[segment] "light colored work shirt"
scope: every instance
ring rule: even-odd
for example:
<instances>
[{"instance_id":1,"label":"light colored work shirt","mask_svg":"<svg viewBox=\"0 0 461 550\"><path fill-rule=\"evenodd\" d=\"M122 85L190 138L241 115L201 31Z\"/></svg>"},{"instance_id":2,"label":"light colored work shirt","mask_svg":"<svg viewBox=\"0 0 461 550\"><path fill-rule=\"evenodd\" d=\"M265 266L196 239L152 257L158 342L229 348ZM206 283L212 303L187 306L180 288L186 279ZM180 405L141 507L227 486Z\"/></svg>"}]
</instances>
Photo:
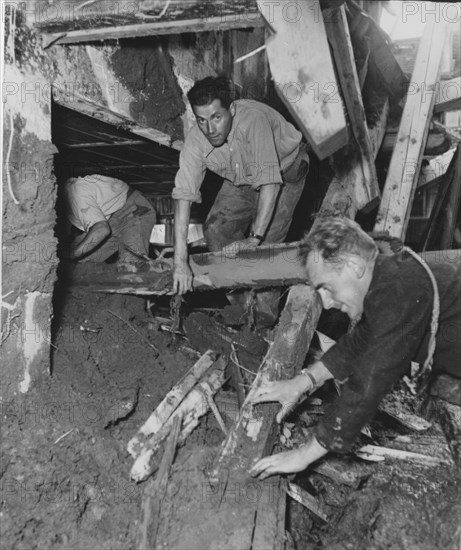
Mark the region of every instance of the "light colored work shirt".
<instances>
[{"instance_id":1,"label":"light colored work shirt","mask_svg":"<svg viewBox=\"0 0 461 550\"><path fill-rule=\"evenodd\" d=\"M236 111L227 141L220 147L213 147L196 124L187 135L180 157L180 167L176 176L174 189L172 195L174 199L182 199L201 203L200 189L207 169L211 170L237 186L249 185L257 189L263 184L283 183L282 172L291 165L297 155L302 134L278 112L265 104L252 100L237 100L235 103Z\"/></svg>"},{"instance_id":2,"label":"light colored work shirt","mask_svg":"<svg viewBox=\"0 0 461 550\"><path fill-rule=\"evenodd\" d=\"M82 231L86 232L97 222L108 220L112 214L120 209L125 205L129 186L124 182L114 178L101 175L87 175L89 176L68 179L64 185L64 191L67 203L68 211L68 218L73 225Z\"/></svg>"}]
</instances>

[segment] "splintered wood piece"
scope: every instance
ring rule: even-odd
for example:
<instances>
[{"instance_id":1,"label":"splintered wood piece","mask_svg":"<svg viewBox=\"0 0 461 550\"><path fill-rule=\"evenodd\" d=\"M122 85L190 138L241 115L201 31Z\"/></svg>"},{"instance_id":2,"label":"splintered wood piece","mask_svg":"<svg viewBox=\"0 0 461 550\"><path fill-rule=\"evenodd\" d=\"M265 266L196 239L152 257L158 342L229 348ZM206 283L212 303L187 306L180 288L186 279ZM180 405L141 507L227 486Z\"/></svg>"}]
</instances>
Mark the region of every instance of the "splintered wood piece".
<instances>
[{"instance_id":1,"label":"splintered wood piece","mask_svg":"<svg viewBox=\"0 0 461 550\"><path fill-rule=\"evenodd\" d=\"M390 408L386 403L382 403L379 408L379 411L384 414L390 416L394 420L406 428L416 432L422 432L427 430L433 425L425 419L414 414L403 412Z\"/></svg>"},{"instance_id":2,"label":"splintered wood piece","mask_svg":"<svg viewBox=\"0 0 461 550\"><path fill-rule=\"evenodd\" d=\"M355 59L344 4L339 7L325 10L325 23L328 39L332 47L340 82L342 93L347 109L349 121L357 146L353 152L356 156L356 161L360 166L355 183L355 192L358 208L361 209L374 202L380 197L373 150L367 125L365 111L363 104L360 81L357 72Z\"/></svg>"},{"instance_id":3,"label":"splintered wood piece","mask_svg":"<svg viewBox=\"0 0 461 550\"><path fill-rule=\"evenodd\" d=\"M427 466L437 466L441 464L451 464L451 462L444 458L430 456L418 453L411 452L390 448L371 445L367 445L360 448L356 453L359 458L362 454L365 459L382 458L399 459L406 460Z\"/></svg>"},{"instance_id":4,"label":"splintered wood piece","mask_svg":"<svg viewBox=\"0 0 461 550\"><path fill-rule=\"evenodd\" d=\"M148 436L160 431L171 415L198 381L203 377L216 360L216 356L212 350L208 350L187 372L173 387L139 430L135 436L129 441L127 449L134 458L137 458L142 447Z\"/></svg>"},{"instance_id":5,"label":"splintered wood piece","mask_svg":"<svg viewBox=\"0 0 461 550\"><path fill-rule=\"evenodd\" d=\"M155 470L157 466L156 455L160 447L170 432L174 422L177 417L182 418L182 429L179 438L179 444L182 444L199 423L201 417L207 413L209 409L208 403L202 392L206 391L210 395L214 395L222 386L226 379L224 374L226 363L223 358L219 358L197 385L201 387L194 387L171 415L167 421L159 431L148 438L139 448L135 450L137 457L132 467L130 474L131 478L136 481L141 481L148 478Z\"/></svg>"},{"instance_id":6,"label":"splintered wood piece","mask_svg":"<svg viewBox=\"0 0 461 550\"><path fill-rule=\"evenodd\" d=\"M314 496L309 493L297 485L289 481L286 486L286 491L289 496L301 504L323 521L328 522L327 516L321 505Z\"/></svg>"}]
</instances>

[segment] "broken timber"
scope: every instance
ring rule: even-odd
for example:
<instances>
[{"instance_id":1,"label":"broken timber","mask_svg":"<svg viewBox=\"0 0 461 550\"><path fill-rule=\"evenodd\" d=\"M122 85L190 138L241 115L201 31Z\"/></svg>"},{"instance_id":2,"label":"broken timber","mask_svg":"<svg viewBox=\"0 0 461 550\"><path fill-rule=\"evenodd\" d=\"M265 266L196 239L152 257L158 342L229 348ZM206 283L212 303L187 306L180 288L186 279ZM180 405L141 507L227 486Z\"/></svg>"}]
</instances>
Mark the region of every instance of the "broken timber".
<instances>
[{"instance_id":1,"label":"broken timber","mask_svg":"<svg viewBox=\"0 0 461 550\"><path fill-rule=\"evenodd\" d=\"M307 282L305 271L300 262L300 242L279 244L268 244L255 248L241 251L235 258L227 258L220 252L191 255L189 259L190 266L194 275L193 288L198 291L222 288L231 288L281 286ZM172 262L163 261L151 263L155 270L149 270L149 264L135 272L121 272L111 271L84 273L86 267L77 265L71 277L71 283L75 285L90 286L94 291L144 295L159 295L172 292Z\"/></svg>"},{"instance_id":2,"label":"broken timber","mask_svg":"<svg viewBox=\"0 0 461 550\"><path fill-rule=\"evenodd\" d=\"M388 232L392 236L404 239L407 227L416 186L421 165L423 151L427 136L435 98L434 93L430 93L428 101L426 90L433 90L438 78L440 70L440 63L445 37L446 22L437 23L433 20L429 20L426 24L423 36L419 47L412 79L413 86L417 88L415 93L408 94L403 112L396 145L392 156L374 231L381 232Z\"/></svg>"},{"instance_id":3,"label":"broken timber","mask_svg":"<svg viewBox=\"0 0 461 550\"><path fill-rule=\"evenodd\" d=\"M130 452L136 453L137 457L130 473L132 480L141 481L147 479L158 466L156 454L171 431L177 417L181 419L181 431L178 442L181 445L198 424L201 417L208 412L209 407L208 403L209 397L215 394L222 386L226 379L224 372L226 364L224 358L219 358L202 379L192 389L159 430L144 441L137 447L131 447Z\"/></svg>"},{"instance_id":4,"label":"broken timber","mask_svg":"<svg viewBox=\"0 0 461 550\"><path fill-rule=\"evenodd\" d=\"M340 82L343 97L347 108L348 116L356 146L353 148L352 155L356 158L352 161L356 164L357 176L354 181L355 187L355 195L359 210L371 206L380 198L375 163L375 159L367 125L360 84L344 5L337 8L330 8L325 11L325 23L329 42L332 47Z\"/></svg>"},{"instance_id":5,"label":"broken timber","mask_svg":"<svg viewBox=\"0 0 461 550\"><path fill-rule=\"evenodd\" d=\"M318 157L324 159L347 144L348 135L342 100L339 94L334 69L326 36L323 18L318 2L314 0L306 0L301 3L288 3L282 7L296 9L296 18L277 7L268 22L274 34L266 40L266 51L273 79L276 83L276 89L282 100L294 118ZM258 0L258 8L264 16L267 3L264 0ZM300 52L310 52L301 56ZM302 12L300 17L298 9Z\"/></svg>"},{"instance_id":6,"label":"broken timber","mask_svg":"<svg viewBox=\"0 0 461 550\"><path fill-rule=\"evenodd\" d=\"M149 436L159 431L196 383L201 379L216 360L215 354L210 350L203 354L200 358L173 387L139 430L136 435L129 442L127 448L131 455L135 458L139 455L142 448L145 442Z\"/></svg>"}]
</instances>

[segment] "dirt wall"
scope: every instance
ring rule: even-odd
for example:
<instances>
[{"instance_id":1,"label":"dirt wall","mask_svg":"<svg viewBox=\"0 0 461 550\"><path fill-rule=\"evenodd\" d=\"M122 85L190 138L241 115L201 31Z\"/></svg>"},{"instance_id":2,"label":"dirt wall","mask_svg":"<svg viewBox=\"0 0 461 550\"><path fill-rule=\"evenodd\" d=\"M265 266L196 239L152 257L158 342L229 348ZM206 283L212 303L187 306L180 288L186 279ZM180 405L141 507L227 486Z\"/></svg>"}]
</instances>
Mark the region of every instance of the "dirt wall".
<instances>
[{"instance_id":1,"label":"dirt wall","mask_svg":"<svg viewBox=\"0 0 461 550\"><path fill-rule=\"evenodd\" d=\"M53 154L57 151L51 142L51 120L49 75L52 70L50 60L42 51L39 38L25 23L22 12L12 8L6 10L5 34L6 38L4 95L3 192L2 214L3 220L2 251L2 337L1 342L2 364L2 399L7 399L19 392L24 393L30 389L33 380L49 372L51 302L57 267L56 240L54 235L56 190L53 172Z\"/></svg>"}]
</instances>

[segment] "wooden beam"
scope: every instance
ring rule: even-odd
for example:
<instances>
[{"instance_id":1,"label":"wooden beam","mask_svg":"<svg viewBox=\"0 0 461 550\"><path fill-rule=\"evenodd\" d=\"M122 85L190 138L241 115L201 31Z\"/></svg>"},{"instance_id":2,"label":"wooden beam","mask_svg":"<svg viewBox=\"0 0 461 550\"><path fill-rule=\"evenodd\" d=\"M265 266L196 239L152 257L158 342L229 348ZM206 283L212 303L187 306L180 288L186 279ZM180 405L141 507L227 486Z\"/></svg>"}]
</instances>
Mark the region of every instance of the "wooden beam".
<instances>
[{"instance_id":1,"label":"wooden beam","mask_svg":"<svg viewBox=\"0 0 461 550\"><path fill-rule=\"evenodd\" d=\"M119 147L123 146L144 145L148 142L145 141L137 140L122 140L124 141L102 142L73 143L65 144L59 147L61 151L72 149L78 149L106 147Z\"/></svg>"},{"instance_id":2,"label":"wooden beam","mask_svg":"<svg viewBox=\"0 0 461 550\"><path fill-rule=\"evenodd\" d=\"M421 164L422 156L429 128L430 118L433 108L434 94L429 94L429 99L424 91L433 89L438 79L446 22L437 23L432 19L427 22L418 52L412 80L413 85L410 89L403 112L397 140L397 145L392 156L380 206L375 226L376 231L389 232L390 235L404 240Z\"/></svg>"},{"instance_id":3,"label":"wooden beam","mask_svg":"<svg viewBox=\"0 0 461 550\"><path fill-rule=\"evenodd\" d=\"M283 286L307 281L305 271L299 260L299 242L279 244L267 244L252 250L242 251L234 258L227 258L219 252L191 255L189 261L194 277L194 290L210 290L218 288L231 288ZM85 264L77 264L71 276L71 282L76 285L89 286L95 291L154 295L169 293L172 287L172 260L158 260L139 268L137 272L121 272L102 270L89 270Z\"/></svg>"},{"instance_id":4,"label":"wooden beam","mask_svg":"<svg viewBox=\"0 0 461 550\"><path fill-rule=\"evenodd\" d=\"M93 101L87 99L74 92L71 93L57 86L53 86L53 101L59 105L112 125L131 132L144 138L162 145L179 150L182 148L182 142L172 140L171 136L142 124Z\"/></svg>"},{"instance_id":5,"label":"wooden beam","mask_svg":"<svg viewBox=\"0 0 461 550\"><path fill-rule=\"evenodd\" d=\"M135 24L96 28L43 34L44 48L54 45L97 42L106 40L152 36L171 35L185 33L195 33L259 27L264 24L262 20L256 18L244 19L237 19L234 15L217 17L165 22L144 22Z\"/></svg>"},{"instance_id":6,"label":"wooden beam","mask_svg":"<svg viewBox=\"0 0 461 550\"><path fill-rule=\"evenodd\" d=\"M328 44L321 10L316 0L306 0L301 3L283 3L274 7L269 22L274 34L266 40L266 50L272 75L278 94L296 121L318 157L322 160L347 144L348 136L343 104L341 99ZM258 7L263 15L268 3L263 0L258 0ZM286 10L287 6L297 13L292 13ZM310 52L301 56L301 52Z\"/></svg>"},{"instance_id":7,"label":"wooden beam","mask_svg":"<svg viewBox=\"0 0 461 550\"><path fill-rule=\"evenodd\" d=\"M441 81L437 83L436 94L434 109L434 113L438 113L450 110L461 110L461 76L447 81Z\"/></svg>"},{"instance_id":8,"label":"wooden beam","mask_svg":"<svg viewBox=\"0 0 461 550\"><path fill-rule=\"evenodd\" d=\"M338 8L330 8L324 11L325 17L325 24L329 42L332 46L335 62L344 101L346 105L349 119L356 145L354 153L356 157L355 163L361 167L357 172L354 191L358 208L362 209L379 199L380 195L372 146L368 130L362 96L360 83L356 68L356 64L344 5Z\"/></svg>"}]
</instances>

